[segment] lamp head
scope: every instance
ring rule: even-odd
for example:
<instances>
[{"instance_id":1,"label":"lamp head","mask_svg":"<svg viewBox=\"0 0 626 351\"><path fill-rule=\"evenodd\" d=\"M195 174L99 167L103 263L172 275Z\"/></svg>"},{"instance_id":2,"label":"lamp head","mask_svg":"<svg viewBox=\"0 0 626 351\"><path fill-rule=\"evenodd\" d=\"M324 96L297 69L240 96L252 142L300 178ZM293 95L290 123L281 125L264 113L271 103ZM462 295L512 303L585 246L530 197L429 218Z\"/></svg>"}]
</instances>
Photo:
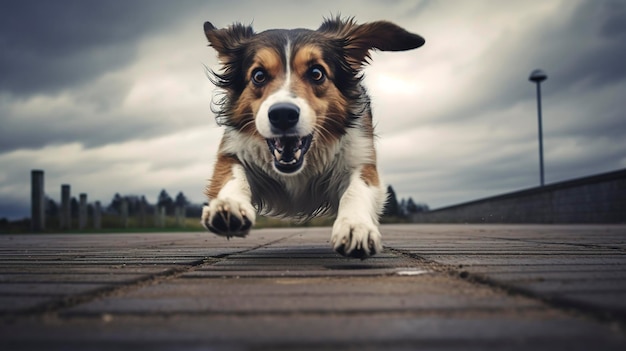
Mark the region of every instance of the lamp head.
<instances>
[{"instance_id":1,"label":"lamp head","mask_svg":"<svg viewBox=\"0 0 626 351\"><path fill-rule=\"evenodd\" d=\"M534 82L539 83L547 79L547 76L545 72L539 69L537 69L532 71L529 77L529 80Z\"/></svg>"}]
</instances>

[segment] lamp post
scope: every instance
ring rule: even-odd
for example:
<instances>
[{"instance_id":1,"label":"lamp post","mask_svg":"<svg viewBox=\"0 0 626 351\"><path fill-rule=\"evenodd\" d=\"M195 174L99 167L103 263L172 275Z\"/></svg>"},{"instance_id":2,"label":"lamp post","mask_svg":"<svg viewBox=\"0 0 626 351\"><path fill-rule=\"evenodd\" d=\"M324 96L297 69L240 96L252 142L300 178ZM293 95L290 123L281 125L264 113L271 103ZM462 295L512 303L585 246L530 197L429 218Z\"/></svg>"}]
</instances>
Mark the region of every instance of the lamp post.
<instances>
[{"instance_id":1,"label":"lamp post","mask_svg":"<svg viewBox=\"0 0 626 351\"><path fill-rule=\"evenodd\" d=\"M546 73L539 69L537 69L532 71L529 77L529 80L536 83L537 91L537 99L538 121L538 127L539 149L540 175L540 185L544 187L544 168L543 155L542 120L541 95L540 83L548 78L547 77Z\"/></svg>"}]
</instances>

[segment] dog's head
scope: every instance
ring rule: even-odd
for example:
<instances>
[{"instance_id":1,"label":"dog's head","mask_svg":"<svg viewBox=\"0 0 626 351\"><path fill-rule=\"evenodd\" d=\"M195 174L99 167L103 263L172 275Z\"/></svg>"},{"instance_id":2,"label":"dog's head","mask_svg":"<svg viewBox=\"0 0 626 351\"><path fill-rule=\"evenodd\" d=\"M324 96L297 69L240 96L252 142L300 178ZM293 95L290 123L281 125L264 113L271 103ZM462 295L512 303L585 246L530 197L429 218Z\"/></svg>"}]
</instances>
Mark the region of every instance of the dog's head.
<instances>
[{"instance_id":1,"label":"dog's head","mask_svg":"<svg viewBox=\"0 0 626 351\"><path fill-rule=\"evenodd\" d=\"M256 34L251 27L238 24L222 29L217 29L209 22L204 23L204 30L211 46L215 48L223 65L222 72L213 72L213 82L225 91L225 96L217 112L222 123L267 144L267 150L273 157L275 170L284 174L295 174L302 168L308 148L332 145L370 108L367 96L360 84L362 66L369 60L369 50L398 51L414 49L424 44L424 39L390 22L382 21L358 25L351 19L343 20L339 18L324 21L319 29L269 30Z\"/></svg>"}]
</instances>

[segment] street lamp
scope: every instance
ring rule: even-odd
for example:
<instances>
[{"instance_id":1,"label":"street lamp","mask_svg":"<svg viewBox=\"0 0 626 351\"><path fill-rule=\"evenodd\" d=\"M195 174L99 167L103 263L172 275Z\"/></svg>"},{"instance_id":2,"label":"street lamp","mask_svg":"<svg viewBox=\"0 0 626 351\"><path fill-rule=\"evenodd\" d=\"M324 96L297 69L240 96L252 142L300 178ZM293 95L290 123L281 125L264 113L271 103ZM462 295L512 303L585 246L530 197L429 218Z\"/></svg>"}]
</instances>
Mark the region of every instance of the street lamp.
<instances>
[{"instance_id":1,"label":"street lamp","mask_svg":"<svg viewBox=\"0 0 626 351\"><path fill-rule=\"evenodd\" d=\"M544 173L543 152L542 129L542 119L541 98L541 94L540 83L548 78L547 77L546 73L539 69L537 69L532 71L529 77L529 80L536 83L537 89L537 98L538 120L538 126L539 148L540 174L540 182L541 186L544 186Z\"/></svg>"}]
</instances>

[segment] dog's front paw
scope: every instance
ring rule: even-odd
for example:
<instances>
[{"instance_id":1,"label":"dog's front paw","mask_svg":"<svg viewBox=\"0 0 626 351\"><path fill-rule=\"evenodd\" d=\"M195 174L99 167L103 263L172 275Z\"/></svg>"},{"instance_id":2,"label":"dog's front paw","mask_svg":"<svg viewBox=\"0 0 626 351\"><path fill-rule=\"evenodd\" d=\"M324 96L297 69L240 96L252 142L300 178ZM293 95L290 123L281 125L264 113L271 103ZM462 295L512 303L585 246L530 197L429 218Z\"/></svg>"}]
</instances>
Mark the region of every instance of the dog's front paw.
<instances>
[{"instance_id":1,"label":"dog's front paw","mask_svg":"<svg viewBox=\"0 0 626 351\"><path fill-rule=\"evenodd\" d=\"M357 258L364 259L377 253L382 251L381 235L377 226L369 221L354 220L349 218L339 218L334 222L331 240L331 244L334 250L342 255Z\"/></svg>"},{"instance_id":2,"label":"dog's front paw","mask_svg":"<svg viewBox=\"0 0 626 351\"><path fill-rule=\"evenodd\" d=\"M228 237L229 238L233 236L245 237L255 222L255 211L251 204L239 202L230 198L222 199L218 198L211 201L208 205L203 207L201 222L204 227L210 231L219 235Z\"/></svg>"}]
</instances>

